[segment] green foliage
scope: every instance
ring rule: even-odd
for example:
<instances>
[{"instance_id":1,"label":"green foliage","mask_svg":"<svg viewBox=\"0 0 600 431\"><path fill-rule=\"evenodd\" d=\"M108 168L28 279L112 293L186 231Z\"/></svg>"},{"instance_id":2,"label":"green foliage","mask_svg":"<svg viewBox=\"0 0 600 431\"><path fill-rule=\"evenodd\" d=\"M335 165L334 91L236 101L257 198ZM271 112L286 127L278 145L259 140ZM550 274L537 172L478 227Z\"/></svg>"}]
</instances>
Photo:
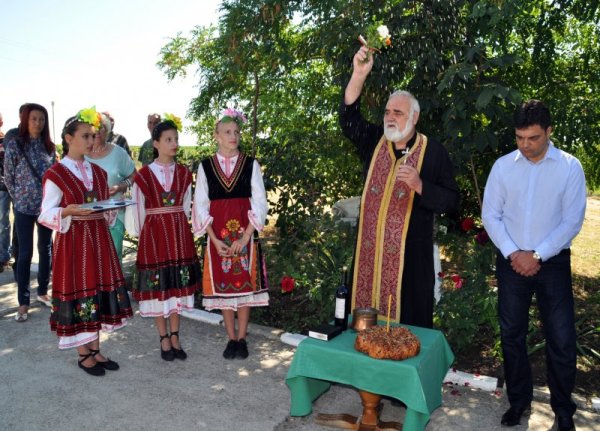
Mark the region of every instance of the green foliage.
<instances>
[{"instance_id":1,"label":"green foliage","mask_svg":"<svg viewBox=\"0 0 600 431\"><path fill-rule=\"evenodd\" d=\"M345 223L340 222L324 213L321 217L310 218L308 230L313 233L310 239L291 247L283 247L276 243L266 244L265 251L271 287L270 296L270 306L266 309L257 309L253 314L253 321L281 328L287 331L305 333L312 326L333 320L335 291L339 285L342 266L350 266L355 240L355 228ZM280 287L282 278L287 275L295 279L295 289L290 293L283 293Z\"/></svg>"},{"instance_id":2,"label":"green foliage","mask_svg":"<svg viewBox=\"0 0 600 431\"><path fill-rule=\"evenodd\" d=\"M188 36L178 34L162 48L158 65L170 79L196 68L199 78L199 94L191 102L189 114L196 122L195 130L203 144L211 143L213 126L219 111L228 105L249 113L250 122L243 134L244 149L260 159L278 233L273 249L283 259L271 264L304 274L297 279L308 295L308 284L320 280L318 268L299 270L298 254L321 237L315 222L336 200L358 194L362 186L361 167L351 145L341 137L337 122L337 111L344 86L350 76L352 57L360 45L356 38L377 21L389 27L393 44L375 55L375 63L361 96L364 115L379 123L387 97L394 89L404 88L414 93L421 103L420 130L445 142L456 167L462 195L462 216L479 216L483 187L493 160L515 147L511 116L520 100L535 97L547 102L555 119L555 143L578 156L583 163L590 188L600 186L600 78L599 1L580 0L443 0L378 0L367 2L356 0L224 0L221 7L221 18L215 26L194 28ZM487 261L491 245L480 251L472 239L459 236L444 240L451 263L466 280L460 292L450 291L439 307L459 344L463 345L481 325L494 325L491 312L493 299L491 269ZM450 241L457 241L458 250L452 252Z\"/></svg>"},{"instance_id":3,"label":"green foliage","mask_svg":"<svg viewBox=\"0 0 600 431\"><path fill-rule=\"evenodd\" d=\"M437 240L445 257L451 264L449 271L438 275L442 281L442 296L435 309L434 324L445 333L454 350L459 352L473 344L481 333L499 335L499 326L497 316L497 294L493 281L493 273L495 258L495 249L484 231L480 227L476 227L472 218L468 217L459 224L447 219L441 221L437 233ZM499 355L499 341L497 339L494 352Z\"/></svg>"}]
</instances>

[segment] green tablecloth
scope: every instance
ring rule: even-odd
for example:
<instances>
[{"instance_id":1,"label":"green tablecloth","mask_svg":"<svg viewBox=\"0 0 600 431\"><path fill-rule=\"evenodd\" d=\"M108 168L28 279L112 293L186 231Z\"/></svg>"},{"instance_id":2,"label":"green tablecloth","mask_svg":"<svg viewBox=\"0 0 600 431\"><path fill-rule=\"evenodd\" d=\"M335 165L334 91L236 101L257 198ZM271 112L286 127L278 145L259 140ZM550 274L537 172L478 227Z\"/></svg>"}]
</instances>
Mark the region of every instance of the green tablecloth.
<instances>
[{"instance_id":1,"label":"green tablecloth","mask_svg":"<svg viewBox=\"0 0 600 431\"><path fill-rule=\"evenodd\" d=\"M421 353L415 357L401 361L381 360L374 359L353 349L357 332L350 330L327 342L309 338L302 341L298 346L286 378L286 382L291 392L291 416L304 416L311 413L313 401L330 388L330 382L343 383L370 392L395 398L404 402L408 406L403 431L423 430L429 420L431 412L441 405L441 392L443 380L454 358L453 354L443 334L436 330L407 326L421 341Z\"/></svg>"}]
</instances>

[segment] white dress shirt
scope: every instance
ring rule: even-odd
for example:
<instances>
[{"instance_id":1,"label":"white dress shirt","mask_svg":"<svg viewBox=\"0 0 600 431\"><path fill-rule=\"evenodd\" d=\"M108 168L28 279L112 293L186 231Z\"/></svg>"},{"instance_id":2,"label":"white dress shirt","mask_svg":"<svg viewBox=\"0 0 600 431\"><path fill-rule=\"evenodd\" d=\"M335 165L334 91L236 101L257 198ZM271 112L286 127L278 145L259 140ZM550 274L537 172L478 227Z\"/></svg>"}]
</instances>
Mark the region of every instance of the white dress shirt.
<instances>
[{"instance_id":1,"label":"white dress shirt","mask_svg":"<svg viewBox=\"0 0 600 431\"><path fill-rule=\"evenodd\" d=\"M544 261L556 255L566 248L570 247L572 240L580 230L584 219L586 204L586 186L584 173L581 164L575 157L558 149L550 142L544 158L536 163L530 162L518 149L498 159L495 163L488 178L484 194L482 213L483 223L491 239L505 257L519 250L536 251Z\"/></svg>"}]
</instances>

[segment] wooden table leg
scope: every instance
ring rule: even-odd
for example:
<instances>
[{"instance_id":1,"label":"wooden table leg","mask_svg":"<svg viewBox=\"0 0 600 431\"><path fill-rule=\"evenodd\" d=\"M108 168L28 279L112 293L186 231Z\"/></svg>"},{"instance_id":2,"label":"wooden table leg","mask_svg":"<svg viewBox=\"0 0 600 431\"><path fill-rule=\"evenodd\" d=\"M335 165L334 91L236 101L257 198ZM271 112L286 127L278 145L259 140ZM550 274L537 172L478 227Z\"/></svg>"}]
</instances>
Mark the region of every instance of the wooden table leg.
<instances>
[{"instance_id":1,"label":"wooden table leg","mask_svg":"<svg viewBox=\"0 0 600 431\"><path fill-rule=\"evenodd\" d=\"M347 414L317 414L315 423L325 426L341 429L346 429L358 431L402 431L402 424L395 422L382 422L378 420L382 409L381 396L370 392L359 390L359 394L361 398L363 409L361 418Z\"/></svg>"},{"instance_id":2,"label":"wooden table leg","mask_svg":"<svg viewBox=\"0 0 600 431\"><path fill-rule=\"evenodd\" d=\"M372 393L365 391L359 390L359 395L360 395L363 407L363 413L361 419L361 426L364 425L373 429L378 425L379 419L379 415L381 411L380 400L381 402L381 396L377 394ZM359 427L360 431L364 428ZM363 429L367 430L370 428L365 428Z\"/></svg>"}]
</instances>

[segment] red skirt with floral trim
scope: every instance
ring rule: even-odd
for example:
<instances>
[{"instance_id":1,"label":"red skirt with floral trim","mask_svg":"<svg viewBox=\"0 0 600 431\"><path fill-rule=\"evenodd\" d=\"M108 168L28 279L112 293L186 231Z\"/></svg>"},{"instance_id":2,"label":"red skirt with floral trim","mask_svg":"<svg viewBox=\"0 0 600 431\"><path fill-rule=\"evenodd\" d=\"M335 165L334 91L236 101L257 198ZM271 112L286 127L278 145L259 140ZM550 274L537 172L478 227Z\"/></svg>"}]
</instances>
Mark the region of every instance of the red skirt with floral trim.
<instances>
[{"instance_id":1,"label":"red skirt with floral trim","mask_svg":"<svg viewBox=\"0 0 600 431\"><path fill-rule=\"evenodd\" d=\"M123 276L106 220L100 213L98 219L88 220L72 220L70 228L66 233L57 233L53 246L52 303L50 322L51 330L56 332L58 336L72 336L84 332L95 332L101 329L101 324L120 325L123 319L133 315Z\"/></svg>"},{"instance_id":2,"label":"red skirt with floral trim","mask_svg":"<svg viewBox=\"0 0 600 431\"><path fill-rule=\"evenodd\" d=\"M205 297L217 296L228 297L249 295L268 290L265 278L263 261L258 241L253 240L236 256L220 256L214 244L209 241L210 247L206 251L203 278L203 292ZM250 200L245 198L211 200L210 213L213 218L212 227L215 233L225 244L229 245L242 236L249 223L248 214L250 208Z\"/></svg>"}]
</instances>

